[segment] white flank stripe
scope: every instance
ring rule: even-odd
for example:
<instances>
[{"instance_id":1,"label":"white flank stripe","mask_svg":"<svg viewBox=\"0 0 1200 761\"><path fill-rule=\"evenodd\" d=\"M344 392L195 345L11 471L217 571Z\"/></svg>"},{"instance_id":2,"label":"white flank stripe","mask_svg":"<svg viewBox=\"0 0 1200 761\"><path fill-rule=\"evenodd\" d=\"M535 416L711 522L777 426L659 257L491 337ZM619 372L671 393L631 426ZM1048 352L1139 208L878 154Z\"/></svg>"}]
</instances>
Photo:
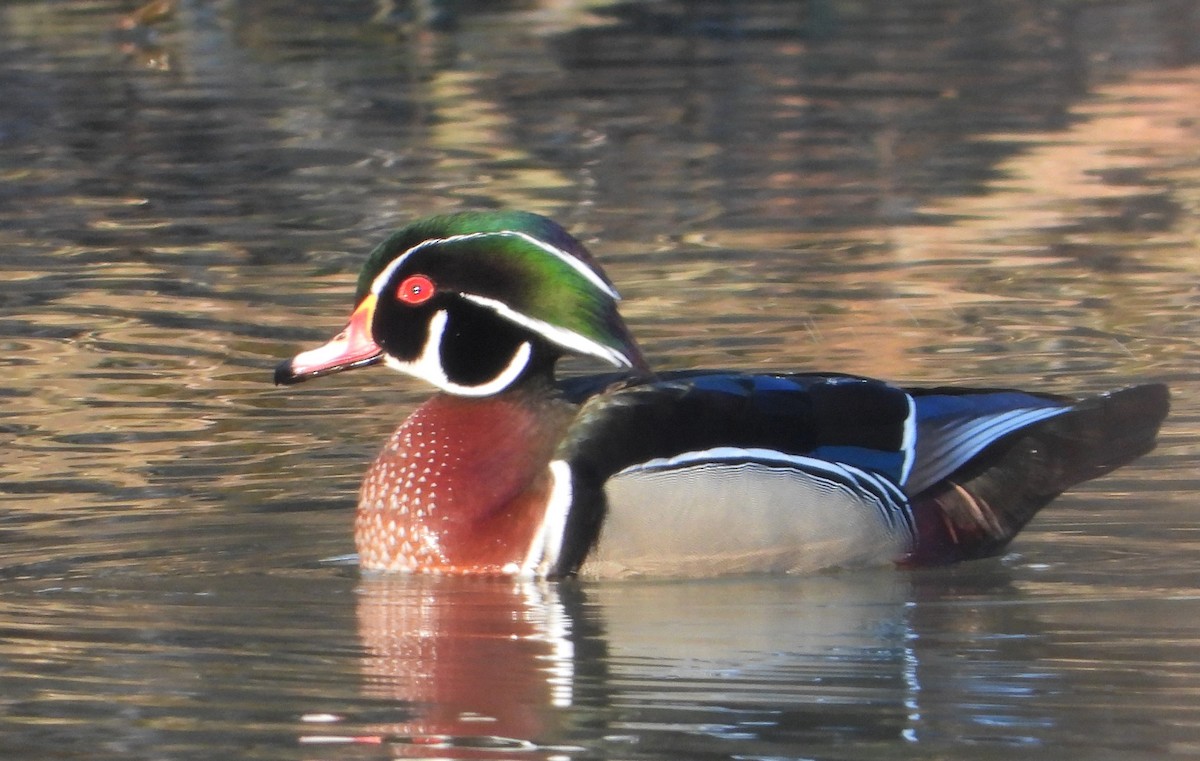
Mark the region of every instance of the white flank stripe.
<instances>
[{"instance_id":1,"label":"white flank stripe","mask_svg":"<svg viewBox=\"0 0 1200 761\"><path fill-rule=\"evenodd\" d=\"M827 476L830 480L823 484L816 484L818 488L836 489L853 495L861 501L867 501L876 505L882 519L890 526L895 526L897 516L903 520L905 531L912 532L911 518L907 496L898 486L880 475L846 464L762 448L717 447L712 449L687 452L668 458L658 458L627 467L615 474L612 478L644 471L670 470L743 460L749 466L772 468L786 468L799 471L812 478ZM866 484L875 487L873 491Z\"/></svg>"},{"instance_id":2,"label":"white flank stripe","mask_svg":"<svg viewBox=\"0 0 1200 761\"><path fill-rule=\"evenodd\" d=\"M904 428L901 446L904 457L900 477L900 484L906 483L911 472L916 456L915 450L917 433L915 401L911 395L905 393L908 409L908 413L904 422Z\"/></svg>"},{"instance_id":3,"label":"white flank stripe","mask_svg":"<svg viewBox=\"0 0 1200 761\"><path fill-rule=\"evenodd\" d=\"M685 452L668 458L657 458L625 468L616 475L648 469L668 469L711 461L744 460L759 462L766 465L774 464L809 467L814 466L823 470L832 465L829 461L819 460L809 457L789 454L775 450L759 448L717 447L709 449Z\"/></svg>"},{"instance_id":4,"label":"white flank stripe","mask_svg":"<svg viewBox=\"0 0 1200 761\"><path fill-rule=\"evenodd\" d=\"M544 514L542 523L531 545L521 569L521 575L544 577L557 565L561 553L567 518L572 499L572 488L570 468L568 462L561 460L554 460L548 466L552 483Z\"/></svg>"}]
</instances>

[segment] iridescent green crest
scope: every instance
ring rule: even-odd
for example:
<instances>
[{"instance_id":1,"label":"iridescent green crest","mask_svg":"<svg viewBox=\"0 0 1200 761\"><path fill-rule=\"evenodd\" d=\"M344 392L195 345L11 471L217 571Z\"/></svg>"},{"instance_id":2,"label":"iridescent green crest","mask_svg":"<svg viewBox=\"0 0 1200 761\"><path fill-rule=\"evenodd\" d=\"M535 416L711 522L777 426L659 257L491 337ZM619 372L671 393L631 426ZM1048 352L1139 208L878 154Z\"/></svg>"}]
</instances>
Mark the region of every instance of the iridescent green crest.
<instances>
[{"instance_id":1,"label":"iridescent green crest","mask_svg":"<svg viewBox=\"0 0 1200 761\"><path fill-rule=\"evenodd\" d=\"M495 312L500 317L524 327L566 351L595 356L618 366L644 367L644 362L617 311L617 292L583 245L551 220L534 214L518 212L466 212L424 219L398 231L372 251L358 281L356 300L361 301L369 292L417 273L431 278L439 293L451 293Z\"/></svg>"}]
</instances>

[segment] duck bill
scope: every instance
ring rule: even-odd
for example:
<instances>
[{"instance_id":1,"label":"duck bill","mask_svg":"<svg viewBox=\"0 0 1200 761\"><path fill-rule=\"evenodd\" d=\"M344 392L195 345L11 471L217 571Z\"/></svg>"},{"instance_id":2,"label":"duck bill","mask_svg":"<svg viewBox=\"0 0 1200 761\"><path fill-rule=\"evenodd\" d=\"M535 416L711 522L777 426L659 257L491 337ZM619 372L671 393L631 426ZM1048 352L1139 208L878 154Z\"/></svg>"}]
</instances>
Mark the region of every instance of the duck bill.
<instances>
[{"instance_id":1,"label":"duck bill","mask_svg":"<svg viewBox=\"0 0 1200 761\"><path fill-rule=\"evenodd\" d=\"M345 329L327 343L317 348L303 352L280 364L275 370L274 381L276 385L290 385L314 378L360 367L376 364L383 359L383 351L372 338L370 329L376 302L376 296L369 293L352 315Z\"/></svg>"}]
</instances>

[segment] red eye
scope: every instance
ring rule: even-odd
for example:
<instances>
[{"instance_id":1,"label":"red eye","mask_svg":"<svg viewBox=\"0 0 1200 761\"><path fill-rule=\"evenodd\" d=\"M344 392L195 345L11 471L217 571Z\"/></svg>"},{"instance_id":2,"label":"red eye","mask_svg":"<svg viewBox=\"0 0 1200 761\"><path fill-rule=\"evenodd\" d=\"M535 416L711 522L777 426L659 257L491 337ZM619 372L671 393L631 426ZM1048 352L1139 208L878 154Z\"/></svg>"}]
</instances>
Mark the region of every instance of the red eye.
<instances>
[{"instance_id":1,"label":"red eye","mask_svg":"<svg viewBox=\"0 0 1200 761\"><path fill-rule=\"evenodd\" d=\"M398 287L396 295L399 300L410 305L418 305L425 302L435 294L435 284L427 277L420 274L407 277Z\"/></svg>"}]
</instances>

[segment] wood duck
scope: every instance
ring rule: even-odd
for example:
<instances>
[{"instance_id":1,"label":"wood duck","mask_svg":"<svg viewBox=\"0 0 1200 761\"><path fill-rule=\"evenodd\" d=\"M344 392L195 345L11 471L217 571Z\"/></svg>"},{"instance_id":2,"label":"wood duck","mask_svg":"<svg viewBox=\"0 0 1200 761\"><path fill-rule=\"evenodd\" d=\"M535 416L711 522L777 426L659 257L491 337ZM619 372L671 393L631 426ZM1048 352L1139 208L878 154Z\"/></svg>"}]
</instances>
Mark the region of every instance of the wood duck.
<instances>
[{"instance_id":1,"label":"wood duck","mask_svg":"<svg viewBox=\"0 0 1200 761\"><path fill-rule=\"evenodd\" d=\"M618 293L585 247L548 218L520 212L464 212L420 220L390 235L371 252L356 284L355 307L346 328L324 346L301 353L276 368L275 383L286 384L380 363L428 382L440 390L402 422L371 466L360 491L354 534L363 570L554 577L576 574L698 576L752 572L795 572L867 564L935 565L999 553L1037 511L1075 483L1102 475L1150 450L1169 405L1167 387L1149 383L1079 400L1017 390L897 387L881 381L839 374L688 371L653 374L617 311ZM566 353L594 358L619 368L616 373L556 380L555 363Z\"/></svg>"}]
</instances>

